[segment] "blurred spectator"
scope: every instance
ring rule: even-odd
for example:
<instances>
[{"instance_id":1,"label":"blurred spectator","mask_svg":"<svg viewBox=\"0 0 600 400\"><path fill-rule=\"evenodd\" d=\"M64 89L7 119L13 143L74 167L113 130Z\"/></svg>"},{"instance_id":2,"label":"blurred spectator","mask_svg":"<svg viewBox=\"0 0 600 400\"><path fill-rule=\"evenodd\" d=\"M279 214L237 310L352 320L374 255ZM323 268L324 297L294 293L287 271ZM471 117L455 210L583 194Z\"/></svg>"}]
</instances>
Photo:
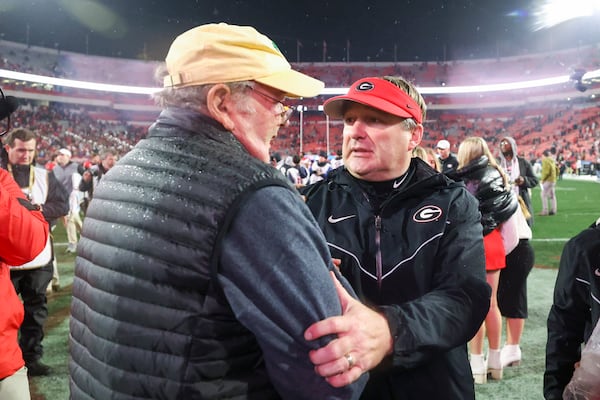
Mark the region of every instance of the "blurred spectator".
<instances>
[{"instance_id":1,"label":"blurred spectator","mask_svg":"<svg viewBox=\"0 0 600 400\"><path fill-rule=\"evenodd\" d=\"M431 166L435 171L441 172L441 166L440 161L436 153L432 149L428 147L417 146L412 150L413 157L417 157L421 159Z\"/></svg>"},{"instance_id":2,"label":"blurred spectator","mask_svg":"<svg viewBox=\"0 0 600 400\"><path fill-rule=\"evenodd\" d=\"M445 140L440 140L437 144L436 149L439 156L439 160L442 168L442 172L445 174L455 171L458 167L458 161L456 157L451 153L450 147L450 141L443 139Z\"/></svg>"},{"instance_id":3,"label":"blurred spectator","mask_svg":"<svg viewBox=\"0 0 600 400\"><path fill-rule=\"evenodd\" d=\"M68 243L66 252L75 254L78 238L78 233L80 232L82 224L80 213L80 204L83 198L83 193L78 189L82 178L81 174L82 168L78 163L71 161L72 154L71 151L65 148L61 148L56 157L56 164L53 170L52 170L57 179L63 186L69 194L69 214L63 218L63 222L66 228Z\"/></svg>"},{"instance_id":4,"label":"blurred spectator","mask_svg":"<svg viewBox=\"0 0 600 400\"><path fill-rule=\"evenodd\" d=\"M570 381L581 358L581 349L583 344L587 342L589 337L600 318L600 271L598 262L600 251L600 218L595 223L572 238L565 244L560 260L560 264L555 284L553 302L547 320L546 366L544 376L544 396L546 400L562 400L565 387Z\"/></svg>"},{"instance_id":5,"label":"blurred spectator","mask_svg":"<svg viewBox=\"0 0 600 400\"><path fill-rule=\"evenodd\" d=\"M471 368L475 383L486 383L488 371L493 379L500 380L503 376L503 368L501 362L501 351L500 347L502 328L502 319L497 302L497 292L500 270L506 267L505 257L518 243L518 237L513 237L513 244L509 250L505 246L501 229L506 224L512 224L511 217L518 209L518 199L510 189L508 178L493 157L485 140L480 137L469 137L460 144L458 152L459 165L457 170L448 175L453 179L463 181L468 189L478 200L484 241L486 278L487 282L492 289L491 303L485 320L477 333L470 342L471 360ZM488 356L484 356L484 340L486 336L488 341Z\"/></svg>"},{"instance_id":6,"label":"blurred spectator","mask_svg":"<svg viewBox=\"0 0 600 400\"><path fill-rule=\"evenodd\" d=\"M274 152L271 156L270 161L271 165L275 168L281 170L282 165L283 167L283 162L281 154L278 152Z\"/></svg>"},{"instance_id":7,"label":"blurred spectator","mask_svg":"<svg viewBox=\"0 0 600 400\"><path fill-rule=\"evenodd\" d=\"M542 210L539 215L543 216L556 214L557 210L557 201L555 189L557 180L558 170L554 156L554 154L549 150L545 150L543 153L541 177L540 176L541 186L541 190Z\"/></svg>"},{"instance_id":8,"label":"blurred spectator","mask_svg":"<svg viewBox=\"0 0 600 400\"><path fill-rule=\"evenodd\" d=\"M528 312L527 301L527 278L534 264L535 256L530 243L532 232L529 227L520 225L518 230L519 242L517 247L506 256L506 268L501 270L498 286L498 305L502 316L506 318L506 342L501 351L501 359L503 367L519 365L522 357L520 342ZM523 158L517 156L517 145L513 137L504 137L500 142L500 150L499 157L500 165L508 176L512 184L511 189L519 199L520 209L516 211L521 214L530 227L533 222L533 212L529 190L539 184L538 178L534 174L531 164Z\"/></svg>"},{"instance_id":9,"label":"blurred spectator","mask_svg":"<svg viewBox=\"0 0 600 400\"><path fill-rule=\"evenodd\" d=\"M48 171L52 171L55 167L57 164L56 159L57 155L55 153L50 160L44 164L44 166Z\"/></svg>"},{"instance_id":10,"label":"blurred spectator","mask_svg":"<svg viewBox=\"0 0 600 400\"><path fill-rule=\"evenodd\" d=\"M291 183L297 188L303 187L306 183L308 176L308 172L306 168L300 163L301 159L299 155L295 155L288 157L291 164L290 165L286 172L286 176ZM286 158L286 163L288 161Z\"/></svg>"},{"instance_id":11,"label":"blurred spectator","mask_svg":"<svg viewBox=\"0 0 600 400\"><path fill-rule=\"evenodd\" d=\"M313 162L311 166L309 180L309 184L317 182L327 178L329 172L332 168L330 162L329 164L328 155L326 151L319 151L318 159Z\"/></svg>"},{"instance_id":12,"label":"blurred spectator","mask_svg":"<svg viewBox=\"0 0 600 400\"><path fill-rule=\"evenodd\" d=\"M19 342L29 375L34 376L50 374L50 368L39 360L43 357L43 349L42 342L44 335L43 327L48 315L46 291L52 279L54 254L50 239L44 252L47 256L19 266L11 266L11 279L16 290L21 296L25 309L25 317L20 329ZM59 218L68 214L68 194L61 184L57 181L53 173L42 167L35 167L33 164L36 147L36 138L33 132L27 129L17 128L8 133L4 140L4 147L8 154L6 168L13 177L27 198L33 204L39 206L51 229Z\"/></svg>"},{"instance_id":13,"label":"blurred spectator","mask_svg":"<svg viewBox=\"0 0 600 400\"><path fill-rule=\"evenodd\" d=\"M114 165L116 161L115 153L111 150L105 150L99 154L97 158L98 162L82 173L82 178L79 185L79 191L83 194L83 199L81 203L81 209L85 215L90 201L92 200L95 188L102 178L104 174L108 172Z\"/></svg>"},{"instance_id":14,"label":"blurred spectator","mask_svg":"<svg viewBox=\"0 0 600 400\"><path fill-rule=\"evenodd\" d=\"M515 140L511 137L505 137L500 142L499 163L508 176L514 193L521 197L527 208L528 212L531 216L528 220L530 227L533 223L533 208L531 203L530 190L539 184L539 179L535 176L531 164L523 158L518 156L517 145Z\"/></svg>"},{"instance_id":15,"label":"blurred spectator","mask_svg":"<svg viewBox=\"0 0 600 400\"><path fill-rule=\"evenodd\" d=\"M331 167L333 169L340 168L338 167L343 166L343 162L342 149L338 149L336 152L336 156L330 161Z\"/></svg>"}]
</instances>

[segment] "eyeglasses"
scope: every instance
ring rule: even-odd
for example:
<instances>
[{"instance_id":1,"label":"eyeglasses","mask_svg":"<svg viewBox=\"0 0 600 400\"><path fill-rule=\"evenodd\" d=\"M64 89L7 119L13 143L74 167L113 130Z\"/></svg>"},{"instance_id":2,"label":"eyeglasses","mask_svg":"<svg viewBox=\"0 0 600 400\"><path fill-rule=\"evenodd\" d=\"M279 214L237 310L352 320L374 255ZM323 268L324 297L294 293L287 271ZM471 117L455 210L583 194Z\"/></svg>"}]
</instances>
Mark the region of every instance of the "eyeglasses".
<instances>
[{"instance_id":1,"label":"eyeglasses","mask_svg":"<svg viewBox=\"0 0 600 400\"><path fill-rule=\"evenodd\" d=\"M268 94L256 89L255 87L247 85L246 87L268 100L274 104L280 104L284 111L279 114L282 119L282 124L288 121L294 110L290 107L285 105L282 100L280 100Z\"/></svg>"}]
</instances>

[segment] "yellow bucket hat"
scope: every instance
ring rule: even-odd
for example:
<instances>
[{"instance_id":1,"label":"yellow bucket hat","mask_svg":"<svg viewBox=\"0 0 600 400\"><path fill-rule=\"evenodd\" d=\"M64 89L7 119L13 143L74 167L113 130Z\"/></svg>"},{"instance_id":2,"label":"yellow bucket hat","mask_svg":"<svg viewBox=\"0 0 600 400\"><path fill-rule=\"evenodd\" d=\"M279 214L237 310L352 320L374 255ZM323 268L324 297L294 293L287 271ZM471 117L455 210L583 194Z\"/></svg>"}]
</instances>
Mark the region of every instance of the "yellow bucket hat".
<instances>
[{"instance_id":1,"label":"yellow bucket hat","mask_svg":"<svg viewBox=\"0 0 600 400\"><path fill-rule=\"evenodd\" d=\"M318 95L324 87L324 83L316 79L294 70L271 39L248 26L239 26L220 23L199 26L191 29L178 36L171 45L165 61L169 75L164 78L164 87L183 87L199 85L252 80L285 92L287 97L312 97Z\"/></svg>"}]
</instances>

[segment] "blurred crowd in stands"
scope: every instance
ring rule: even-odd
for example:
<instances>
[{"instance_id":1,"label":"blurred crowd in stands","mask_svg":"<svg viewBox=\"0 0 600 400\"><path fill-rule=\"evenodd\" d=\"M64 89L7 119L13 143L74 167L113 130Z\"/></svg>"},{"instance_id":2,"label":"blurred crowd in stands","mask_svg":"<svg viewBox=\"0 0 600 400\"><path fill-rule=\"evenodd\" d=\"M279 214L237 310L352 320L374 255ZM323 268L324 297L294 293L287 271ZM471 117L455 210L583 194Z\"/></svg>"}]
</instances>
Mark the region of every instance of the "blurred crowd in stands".
<instances>
[{"instance_id":1,"label":"blurred crowd in stands","mask_svg":"<svg viewBox=\"0 0 600 400\"><path fill-rule=\"evenodd\" d=\"M147 127L132 125L117 121L106 121L93 118L92 113L81 109L55 103L48 105L25 103L10 117L13 128L25 127L36 132L39 138L37 149L37 163L43 165L54 160L60 148L68 148L73 155L73 160L85 162L105 150L110 149L121 155L129 151L135 143L144 137Z\"/></svg>"},{"instance_id":2,"label":"blurred crowd in stands","mask_svg":"<svg viewBox=\"0 0 600 400\"><path fill-rule=\"evenodd\" d=\"M598 68L600 64L600 45L593 46L581 46L571 49L535 54L489 59L454 60L445 62L435 61L362 62L358 60L351 62L334 61L325 63L293 63L294 68L312 76L317 76L326 83L326 87L348 86L357 79L365 76L400 75L423 86L451 86L476 85L536 79L572 73L576 69L590 70ZM157 86L154 73L159 61L122 59L87 55L21 44L7 41L0 41L0 68L16 71L63 78L114 84L146 86Z\"/></svg>"},{"instance_id":3,"label":"blurred crowd in stands","mask_svg":"<svg viewBox=\"0 0 600 400\"><path fill-rule=\"evenodd\" d=\"M438 140L446 139L452 144L451 151L455 152L465 136L481 136L495 152L500 137L512 135L519 143L521 155L535 164L545 149L555 148L563 172L589 171L599 162L600 114L594 100L568 101L561 95L567 86L557 85L551 87L508 92L462 95L425 95L429 108L422 145L433 147ZM30 128L40 136L38 159L40 163L50 162L60 148L69 148L75 160L84 162L107 148L122 156L143 136L159 112L148 96L86 91L4 79L3 85L11 94L21 99L21 107L13 116L13 126ZM595 69L600 68L600 45L551 53L495 59L442 62L419 62L305 63L294 65L300 70L326 82L327 87L342 87L363 76L401 75L423 86L468 85L485 84L564 75L574 68ZM153 74L159 62L90 56L0 41L0 69L89 81L157 87ZM296 111L290 120L289 126L282 128L272 144L273 151L285 155L305 154L316 155L323 150L332 156L341 148L342 122L328 120L318 108L326 100L325 95L310 99L290 100L289 104L297 109L301 104L303 111Z\"/></svg>"}]
</instances>

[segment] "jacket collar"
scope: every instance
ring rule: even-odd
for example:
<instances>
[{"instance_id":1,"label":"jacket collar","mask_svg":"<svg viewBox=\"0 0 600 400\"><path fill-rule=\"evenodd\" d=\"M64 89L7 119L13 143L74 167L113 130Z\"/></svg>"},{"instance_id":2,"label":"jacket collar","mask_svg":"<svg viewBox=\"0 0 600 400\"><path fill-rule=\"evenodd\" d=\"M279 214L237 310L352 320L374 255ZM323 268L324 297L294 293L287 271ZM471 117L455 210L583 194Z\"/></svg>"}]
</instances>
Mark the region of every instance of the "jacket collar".
<instances>
[{"instance_id":1,"label":"jacket collar","mask_svg":"<svg viewBox=\"0 0 600 400\"><path fill-rule=\"evenodd\" d=\"M422 196L445 187L456 185L463 186L461 182L455 182L449 179L443 174L435 172L419 158L413 158L407 172L406 171L404 182L395 189L392 187L394 181L390 181L390 191L384 200L380 199L379 205L383 207L394 198L400 200L416 196ZM375 194L368 191L368 182L360 181L354 177L342 166L332 171L329 180L328 185L338 185L351 194L357 200L367 203L372 206L377 206L371 201L371 197Z\"/></svg>"},{"instance_id":2,"label":"jacket collar","mask_svg":"<svg viewBox=\"0 0 600 400\"><path fill-rule=\"evenodd\" d=\"M470 163L451 174L451 178L456 179L460 179L465 176L469 175L475 171L486 168L488 165L489 161L488 157L484 155L476 159L471 161Z\"/></svg>"},{"instance_id":3,"label":"jacket collar","mask_svg":"<svg viewBox=\"0 0 600 400\"><path fill-rule=\"evenodd\" d=\"M219 122L205 115L195 111L182 108L170 107L161 111L161 112L156 121L153 125L171 125L190 132L201 132L205 130L207 124L217 131L228 132Z\"/></svg>"}]
</instances>

